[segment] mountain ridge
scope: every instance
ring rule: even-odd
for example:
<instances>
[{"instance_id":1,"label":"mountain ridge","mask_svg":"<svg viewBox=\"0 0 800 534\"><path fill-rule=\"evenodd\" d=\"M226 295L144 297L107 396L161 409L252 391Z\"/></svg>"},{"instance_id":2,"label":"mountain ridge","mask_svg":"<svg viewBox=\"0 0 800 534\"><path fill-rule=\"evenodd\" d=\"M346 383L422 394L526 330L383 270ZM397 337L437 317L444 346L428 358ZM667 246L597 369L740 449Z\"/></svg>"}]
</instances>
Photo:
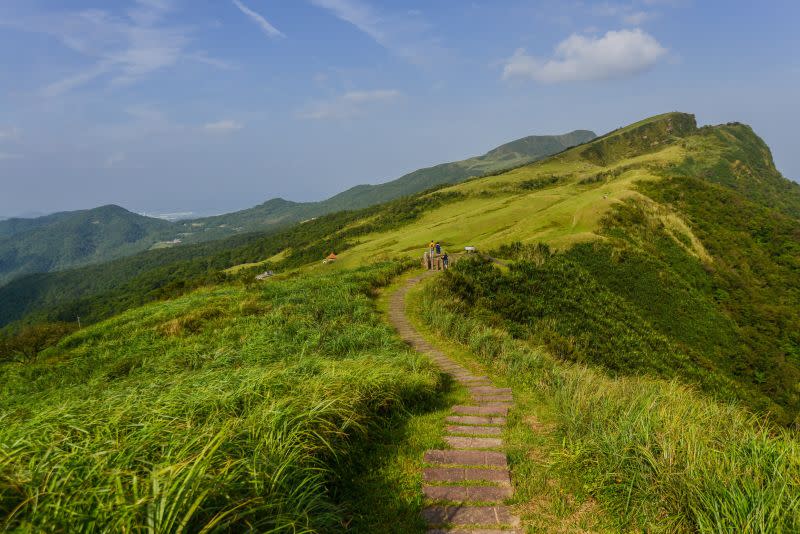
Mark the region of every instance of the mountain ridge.
<instances>
[{"instance_id":1,"label":"mountain ridge","mask_svg":"<svg viewBox=\"0 0 800 534\"><path fill-rule=\"evenodd\" d=\"M220 238L230 234L230 227L246 232L276 228L338 211L360 209L445 184L457 183L472 177L508 169L510 167L526 164L592 140L597 134L588 130L575 130L566 134L554 135L532 135L503 144L479 156L418 169L393 180L378 184L359 184L324 200L312 202L296 202L278 198L271 199L254 207L216 216L181 221L188 241L193 241L191 236L193 228L200 223L204 226L204 232Z\"/></svg>"},{"instance_id":2,"label":"mountain ridge","mask_svg":"<svg viewBox=\"0 0 800 534\"><path fill-rule=\"evenodd\" d=\"M499 146L480 156L420 169L390 181L375 185L361 184L319 202L296 202L275 197L253 207L215 216L169 221L141 215L113 204L84 210L59 212L36 218L16 218L0 221L0 285L20 275L57 270L112 260L156 247L168 247L180 244L206 242L248 232L277 230L302 221L338 211L360 209L447 183L456 183L473 176L496 171L508 166L527 163L596 137L592 131L577 130L562 135L532 135ZM126 235L113 234L104 239L102 233L86 231L91 218L115 208L117 219L127 221L128 230L116 229ZM79 234L88 242L88 246L77 243Z\"/></svg>"}]
</instances>

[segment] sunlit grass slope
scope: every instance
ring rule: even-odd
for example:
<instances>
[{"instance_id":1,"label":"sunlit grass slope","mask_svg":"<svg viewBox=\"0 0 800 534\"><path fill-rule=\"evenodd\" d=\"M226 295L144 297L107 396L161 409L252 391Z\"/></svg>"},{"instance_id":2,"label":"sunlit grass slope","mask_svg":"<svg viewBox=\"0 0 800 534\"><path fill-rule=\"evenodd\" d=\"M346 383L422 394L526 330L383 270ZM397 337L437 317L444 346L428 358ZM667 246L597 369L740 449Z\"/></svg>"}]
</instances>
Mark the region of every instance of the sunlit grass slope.
<instances>
[{"instance_id":1,"label":"sunlit grass slope","mask_svg":"<svg viewBox=\"0 0 800 534\"><path fill-rule=\"evenodd\" d=\"M355 234L359 220L345 230L354 235L340 257L342 267L400 254L419 258L429 240L438 240L452 253L469 244L507 260L518 260L519 246L544 243L563 254L548 260L547 266L504 282L504 298L495 298L493 312L514 314L513 302L526 309L525 314L507 317L541 338L541 329L554 332L548 339L562 357L597 364L621 374L646 373L688 381L721 398L743 400L753 411L768 412L780 423L800 424L800 231L800 187L782 177L775 168L768 148L747 126L735 123L698 129L691 115L672 113L647 119L532 165L438 190L417 200L418 215L402 226ZM475 292L488 288L487 299L498 286L495 280L483 279L475 281ZM425 199L440 200L426 208ZM641 337L641 344L626 342Z\"/></svg>"},{"instance_id":2,"label":"sunlit grass slope","mask_svg":"<svg viewBox=\"0 0 800 534\"><path fill-rule=\"evenodd\" d=\"M480 178L439 190L437 194L452 194L454 200L424 211L419 218L398 231L391 230L369 234L359 238L360 243L342 257L342 263L349 266L368 258L401 254L420 255L423 248L430 240L438 240L452 251L458 251L469 245L485 248L513 242L546 242L560 249L576 243L602 239L598 232L601 220L615 204L632 196L640 196L635 186L638 181L660 179L660 171L683 160L688 152L678 136L686 133L685 121L694 119L682 114L669 114L645 121L539 162L498 175ZM653 140L644 147L632 146L626 136L631 135L636 139L649 134ZM603 157L595 155L600 152L611 154Z\"/></svg>"},{"instance_id":3,"label":"sunlit grass slope","mask_svg":"<svg viewBox=\"0 0 800 534\"><path fill-rule=\"evenodd\" d=\"M466 349L497 376L507 380L519 398L529 395L536 399L536 411L522 405L511 415L532 427L533 436L544 433L559 446L551 450L539 448L530 437L511 436L511 470L520 488L512 504L530 524L542 524L542 512L547 515L546 532L580 532L558 508L552 514L547 506L562 494L552 495L563 480L578 479L578 490L585 496L581 510L599 506L620 532L681 532L736 533L797 532L800 527L800 445L794 432L778 428L738 407L714 401L677 382L643 377L614 377L595 367L563 361L536 338L518 338L480 307L461 297L462 277L474 268L466 262L455 267L455 277L447 276L445 283L431 281L423 289L427 299L435 298L441 305L419 307L420 319L439 337ZM530 488L531 469L548 482Z\"/></svg>"},{"instance_id":4,"label":"sunlit grass slope","mask_svg":"<svg viewBox=\"0 0 800 534\"><path fill-rule=\"evenodd\" d=\"M386 264L345 273L291 277L260 286L222 285L196 291L180 298L135 309L80 331L43 353L35 364L0 363L0 528L28 532L167 532L234 531L329 532L342 528L347 491L333 492L340 471L353 460L351 452L394 415L432 400L440 378L420 356L408 350L381 320L370 295L403 269L399 264Z\"/></svg>"}]
</instances>

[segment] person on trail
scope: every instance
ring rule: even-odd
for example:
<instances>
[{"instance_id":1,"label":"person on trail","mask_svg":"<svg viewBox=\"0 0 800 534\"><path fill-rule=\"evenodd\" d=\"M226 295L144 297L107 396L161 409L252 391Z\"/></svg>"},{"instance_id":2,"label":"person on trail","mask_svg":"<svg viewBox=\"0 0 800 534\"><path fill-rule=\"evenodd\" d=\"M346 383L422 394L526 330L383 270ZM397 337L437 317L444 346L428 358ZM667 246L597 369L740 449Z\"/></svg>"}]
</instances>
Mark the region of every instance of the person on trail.
<instances>
[{"instance_id":1,"label":"person on trail","mask_svg":"<svg viewBox=\"0 0 800 534\"><path fill-rule=\"evenodd\" d=\"M440 254L441 254L441 247L439 242L436 242L435 245L435 250L437 255Z\"/></svg>"},{"instance_id":2,"label":"person on trail","mask_svg":"<svg viewBox=\"0 0 800 534\"><path fill-rule=\"evenodd\" d=\"M448 269L449 265L449 257L447 252L445 251L442 259L443 261L443 267L444 269Z\"/></svg>"},{"instance_id":3,"label":"person on trail","mask_svg":"<svg viewBox=\"0 0 800 534\"><path fill-rule=\"evenodd\" d=\"M429 244L429 251L431 258L433 257L435 250L435 245L434 241L431 241Z\"/></svg>"}]
</instances>

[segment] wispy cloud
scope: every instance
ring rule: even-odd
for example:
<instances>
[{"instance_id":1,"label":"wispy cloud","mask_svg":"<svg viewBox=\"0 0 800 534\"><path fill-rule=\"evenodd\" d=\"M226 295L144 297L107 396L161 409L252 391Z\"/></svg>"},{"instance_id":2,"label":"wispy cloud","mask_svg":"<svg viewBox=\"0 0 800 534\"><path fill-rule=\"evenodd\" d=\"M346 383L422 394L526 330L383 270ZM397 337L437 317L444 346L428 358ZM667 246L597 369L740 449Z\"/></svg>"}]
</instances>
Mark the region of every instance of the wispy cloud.
<instances>
[{"instance_id":1,"label":"wispy cloud","mask_svg":"<svg viewBox=\"0 0 800 534\"><path fill-rule=\"evenodd\" d=\"M650 20L651 20L657 17L657 13L642 11L636 11L627 14L623 16L623 21L628 24L634 26L639 26Z\"/></svg>"},{"instance_id":2,"label":"wispy cloud","mask_svg":"<svg viewBox=\"0 0 800 534\"><path fill-rule=\"evenodd\" d=\"M21 154L13 153L0 152L0 161L22 159L23 157Z\"/></svg>"},{"instance_id":3,"label":"wispy cloud","mask_svg":"<svg viewBox=\"0 0 800 534\"><path fill-rule=\"evenodd\" d=\"M232 132L243 128L243 124L233 120L220 120L220 121L208 123L203 126L203 131L210 133L223 134Z\"/></svg>"},{"instance_id":4,"label":"wispy cloud","mask_svg":"<svg viewBox=\"0 0 800 534\"><path fill-rule=\"evenodd\" d=\"M346 92L342 97L343 100L354 103L377 102L385 102L397 99L401 93L397 90L390 90L355 91Z\"/></svg>"},{"instance_id":5,"label":"wispy cloud","mask_svg":"<svg viewBox=\"0 0 800 534\"><path fill-rule=\"evenodd\" d=\"M201 56L187 52L192 28L166 24L166 18L174 10L174 0L134 0L126 10L116 13L103 9L92 9L59 13L41 13L17 17L12 20L0 21L0 24L31 32L49 35L59 40L63 45L91 61L84 69L49 84L40 91L43 96L54 97L68 92L101 78L113 85L124 85L136 82L157 71L172 67L183 59L194 59L199 61ZM202 57L205 63L213 65L213 58Z\"/></svg>"},{"instance_id":6,"label":"wispy cloud","mask_svg":"<svg viewBox=\"0 0 800 534\"><path fill-rule=\"evenodd\" d=\"M367 91L349 91L331 99L314 102L298 114L299 118L315 120L346 119L356 117L365 113L370 105L387 104L399 99L402 95L399 90L389 89Z\"/></svg>"},{"instance_id":7,"label":"wispy cloud","mask_svg":"<svg viewBox=\"0 0 800 534\"><path fill-rule=\"evenodd\" d=\"M339 19L351 24L397 56L416 64L429 64L432 58L442 55L443 50L438 40L431 35L431 27L423 19L420 12L399 11L391 13L379 10L363 0L310 0L312 4L329 11Z\"/></svg>"},{"instance_id":8,"label":"wispy cloud","mask_svg":"<svg viewBox=\"0 0 800 534\"><path fill-rule=\"evenodd\" d=\"M19 136L19 129L13 125L8 127L4 127L0 128L0 141L4 140L15 139Z\"/></svg>"},{"instance_id":9,"label":"wispy cloud","mask_svg":"<svg viewBox=\"0 0 800 534\"><path fill-rule=\"evenodd\" d=\"M101 62L83 71L71 76L61 79L42 88L40 92L42 96L48 97L52 98L84 85L98 77L111 71L113 65L109 62Z\"/></svg>"},{"instance_id":10,"label":"wispy cloud","mask_svg":"<svg viewBox=\"0 0 800 534\"><path fill-rule=\"evenodd\" d=\"M266 18L246 6L239 0L232 0L233 4L243 13L256 23L264 32L268 36L272 38L281 37L285 37L285 35L271 24Z\"/></svg>"},{"instance_id":11,"label":"wispy cloud","mask_svg":"<svg viewBox=\"0 0 800 534\"><path fill-rule=\"evenodd\" d=\"M633 26L640 26L645 23L658 17L658 13L650 9L658 5L674 5L674 3L669 1L656 0L646 1L639 0L633 2L623 3L602 2L598 4L594 4L590 6L589 11L592 15L603 17L610 17L617 18L625 24Z\"/></svg>"},{"instance_id":12,"label":"wispy cloud","mask_svg":"<svg viewBox=\"0 0 800 534\"><path fill-rule=\"evenodd\" d=\"M603 37L590 37L574 34L557 45L553 58L544 60L528 55L524 49L520 48L504 64L503 79L525 78L544 83L599 80L628 77L642 72L650 68L667 55L667 50L655 38L639 29L629 30L609 31Z\"/></svg>"}]
</instances>

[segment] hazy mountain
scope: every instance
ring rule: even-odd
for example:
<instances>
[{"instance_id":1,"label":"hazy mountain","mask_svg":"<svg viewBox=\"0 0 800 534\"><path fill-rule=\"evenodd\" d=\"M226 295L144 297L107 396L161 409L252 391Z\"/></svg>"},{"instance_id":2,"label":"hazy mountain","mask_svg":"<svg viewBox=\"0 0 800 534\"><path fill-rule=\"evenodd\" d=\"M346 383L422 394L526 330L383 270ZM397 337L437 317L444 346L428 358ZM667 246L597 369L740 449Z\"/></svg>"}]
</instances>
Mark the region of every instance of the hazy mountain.
<instances>
[{"instance_id":1,"label":"hazy mountain","mask_svg":"<svg viewBox=\"0 0 800 534\"><path fill-rule=\"evenodd\" d=\"M273 231L301 221L337 211L358 209L422 191L441 184L452 183L537 160L595 138L594 132L579 130L563 135L526 137L498 147L481 156L418 170L384 184L357 186L321 202L297 203L278 198L269 200L255 207L227 214L186 220L183 213L166 214L163 219L134 214L116 206L106 206L92 210L62 212L35 218L13 218L0 222L0 284L24 273L46 272L115 259L146 250L152 247L202 242L253 231Z\"/></svg>"},{"instance_id":2,"label":"hazy mountain","mask_svg":"<svg viewBox=\"0 0 800 534\"><path fill-rule=\"evenodd\" d=\"M375 185L358 185L323 201L302 203L288 201L280 198L272 199L255 207L227 214L181 222L184 227L185 239L189 241L206 240L211 237L221 237L230 233L278 228L332 212L362 208L420 192L439 185L457 183L472 177L485 175L529 163L592 140L596 137L596 133L586 130L578 130L562 135L529 136L504 144L480 156L417 170L389 182Z\"/></svg>"},{"instance_id":3,"label":"hazy mountain","mask_svg":"<svg viewBox=\"0 0 800 534\"><path fill-rule=\"evenodd\" d=\"M142 216L128 211L118 206L110 205L92 209L58 213L32 219L13 218L0 222L0 283L22 274L33 272L47 272L85 264L107 261L144 250L165 239L171 239L175 231L174 225L166 221Z\"/></svg>"}]
</instances>

